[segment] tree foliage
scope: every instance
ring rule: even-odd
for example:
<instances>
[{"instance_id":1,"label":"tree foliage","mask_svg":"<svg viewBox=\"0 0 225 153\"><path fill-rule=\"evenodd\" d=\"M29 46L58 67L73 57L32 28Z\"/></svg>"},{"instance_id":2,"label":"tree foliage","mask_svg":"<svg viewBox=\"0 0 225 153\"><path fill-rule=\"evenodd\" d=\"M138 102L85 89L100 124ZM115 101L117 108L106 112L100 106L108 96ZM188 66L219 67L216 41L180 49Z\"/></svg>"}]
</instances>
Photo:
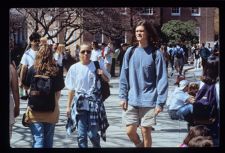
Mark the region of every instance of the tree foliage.
<instances>
[{"instance_id":1,"label":"tree foliage","mask_svg":"<svg viewBox=\"0 0 225 153\"><path fill-rule=\"evenodd\" d=\"M57 38L60 33L63 33L64 37L64 42L66 46L70 45L77 41L83 34L85 30L93 35L98 34L103 34L111 40L115 40L122 39L125 31L131 31L135 21L136 21L141 17L137 15L139 14L140 8L134 8L136 7L126 9L126 13L123 13L125 8L100 7L99 7L90 7L86 8L18 8L16 9L19 13L25 17L28 28L31 29L31 32L36 32L38 31L41 35L46 37L54 43L55 39L53 38ZM75 31L79 31L78 34L76 32L76 39L72 37L74 36Z\"/></svg>"},{"instance_id":2,"label":"tree foliage","mask_svg":"<svg viewBox=\"0 0 225 153\"><path fill-rule=\"evenodd\" d=\"M185 21L175 20L171 20L170 22L164 23L161 29L161 30L165 37L163 38L168 42L181 42L188 41L186 42L196 43L198 41L198 37L196 33L196 24L195 22L191 20L184 22Z\"/></svg>"},{"instance_id":3,"label":"tree foliage","mask_svg":"<svg viewBox=\"0 0 225 153\"><path fill-rule=\"evenodd\" d=\"M79 35L76 40L72 40L70 39L75 31L81 29L82 26L80 22L76 22L80 16L80 8L17 8L17 11L21 13L24 17L25 16L28 27L33 31L31 32L37 32L37 31L41 33L41 35L46 37L54 43L54 39L52 38L56 38L61 32L67 32L67 29L70 28L70 34L66 35L65 40L65 42L66 46L73 43L74 42L81 37Z\"/></svg>"}]
</instances>

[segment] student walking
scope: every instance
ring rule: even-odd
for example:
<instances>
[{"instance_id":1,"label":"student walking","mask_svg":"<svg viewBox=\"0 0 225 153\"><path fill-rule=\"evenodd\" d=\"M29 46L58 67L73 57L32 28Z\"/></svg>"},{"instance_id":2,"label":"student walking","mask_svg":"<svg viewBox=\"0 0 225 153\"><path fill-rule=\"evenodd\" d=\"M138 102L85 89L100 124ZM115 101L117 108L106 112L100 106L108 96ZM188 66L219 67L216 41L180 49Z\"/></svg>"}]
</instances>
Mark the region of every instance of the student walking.
<instances>
[{"instance_id":1,"label":"student walking","mask_svg":"<svg viewBox=\"0 0 225 153\"><path fill-rule=\"evenodd\" d=\"M76 127L78 133L78 137L77 139L79 148L88 148L88 142L87 137L89 137L93 147L101 148L100 141L100 137L97 131L100 131L102 138L105 142L106 138L105 132L109 125L107 119L104 104L100 92L101 87L98 76L108 82L111 76L105 68L103 64L99 64L101 69L96 69L94 62L90 60L91 54L91 45L86 43L81 45L79 56L80 56L80 62L76 63L70 67L65 80L65 84L69 91L68 94L67 113L68 121L72 121L73 124L68 124L72 122L68 122L67 126L67 130L71 132L70 129Z\"/></svg>"},{"instance_id":2,"label":"student walking","mask_svg":"<svg viewBox=\"0 0 225 153\"><path fill-rule=\"evenodd\" d=\"M52 148L53 144L53 138L54 134L55 126L59 119L59 109L57 96L57 92L64 88L63 78L59 77L60 73L56 65L54 60L52 51L48 45L42 45L37 53L33 66L29 69L25 80L24 85L30 88L30 96L28 100L28 107L26 113L26 121L29 125L33 139L33 143L32 148ZM41 86L36 86L38 85L37 78L41 77L45 79L50 78L47 82L51 82L48 86L44 86L45 84L41 84ZM49 86L50 91L48 91L48 96L45 95L48 89ZM44 90L36 90L40 88L44 88ZM43 79L41 82L43 83Z\"/></svg>"},{"instance_id":3,"label":"student walking","mask_svg":"<svg viewBox=\"0 0 225 153\"><path fill-rule=\"evenodd\" d=\"M134 29L133 33L134 43L135 48L131 47L128 48L124 56L123 64L120 77L119 92L119 96L121 100L121 105L124 114L123 119L126 125L127 134L130 139L135 145L137 147L152 147L152 138L151 136L152 126L156 124L156 116L161 112L166 101L168 90L168 81L165 61L162 53L154 47L153 41L157 43L157 34L155 29L152 24L144 20L138 22ZM137 133L137 129L140 125L143 138L142 141Z\"/></svg>"},{"instance_id":4,"label":"student walking","mask_svg":"<svg viewBox=\"0 0 225 153\"><path fill-rule=\"evenodd\" d=\"M23 82L25 79L27 71L33 64L36 56L36 54L39 48L40 38L42 36L38 35L40 34L35 32L31 34L29 38L30 42L30 46L32 46L27 50L26 50L22 57L21 62L20 62L22 65L21 71L19 75L19 87L24 88L26 91L26 95L27 93L26 85L25 87L23 84ZM24 100L25 100L29 97L28 96L27 94Z\"/></svg>"},{"instance_id":5,"label":"student walking","mask_svg":"<svg viewBox=\"0 0 225 153\"><path fill-rule=\"evenodd\" d=\"M200 55L199 46L197 45L195 45L195 47L192 53L193 53L194 57L194 66L196 70L200 68L201 64L200 66Z\"/></svg>"},{"instance_id":6,"label":"student walking","mask_svg":"<svg viewBox=\"0 0 225 153\"><path fill-rule=\"evenodd\" d=\"M202 60L202 64L201 62L203 69L203 75L205 75L206 69L207 60L211 53L210 52L208 49L208 48L205 47L205 43L202 43L200 50L200 55Z\"/></svg>"},{"instance_id":7,"label":"student walking","mask_svg":"<svg viewBox=\"0 0 225 153\"><path fill-rule=\"evenodd\" d=\"M176 46L175 55L174 53L175 57L174 55L175 58L174 59L175 67L176 71L180 74L178 75L182 75L182 74L184 63L185 53L182 47L181 48L179 44L177 44Z\"/></svg>"}]
</instances>

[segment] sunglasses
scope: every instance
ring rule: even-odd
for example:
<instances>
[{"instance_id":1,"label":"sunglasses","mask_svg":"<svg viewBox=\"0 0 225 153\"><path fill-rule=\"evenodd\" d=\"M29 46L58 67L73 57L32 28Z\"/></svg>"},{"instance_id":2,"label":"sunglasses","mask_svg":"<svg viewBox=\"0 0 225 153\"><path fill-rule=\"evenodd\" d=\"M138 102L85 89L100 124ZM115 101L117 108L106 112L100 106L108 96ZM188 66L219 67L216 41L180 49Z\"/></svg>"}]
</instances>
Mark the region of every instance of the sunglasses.
<instances>
[{"instance_id":1,"label":"sunglasses","mask_svg":"<svg viewBox=\"0 0 225 153\"><path fill-rule=\"evenodd\" d=\"M84 50L80 51L81 54L85 54L86 51L87 54L91 54L91 51L89 50Z\"/></svg>"}]
</instances>

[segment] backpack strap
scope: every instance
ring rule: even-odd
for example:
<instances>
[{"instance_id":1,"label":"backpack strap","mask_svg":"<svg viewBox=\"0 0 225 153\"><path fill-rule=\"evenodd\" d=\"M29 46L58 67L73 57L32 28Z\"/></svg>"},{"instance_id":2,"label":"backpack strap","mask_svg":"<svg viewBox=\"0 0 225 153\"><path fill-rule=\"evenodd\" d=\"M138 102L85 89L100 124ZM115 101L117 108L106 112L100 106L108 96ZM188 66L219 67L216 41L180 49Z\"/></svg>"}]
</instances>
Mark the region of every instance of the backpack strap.
<instances>
[{"instance_id":1,"label":"backpack strap","mask_svg":"<svg viewBox=\"0 0 225 153\"><path fill-rule=\"evenodd\" d=\"M128 64L130 60L130 59L133 54L135 49L137 46L138 45L136 45L132 47L130 53L129 52Z\"/></svg>"},{"instance_id":2,"label":"backpack strap","mask_svg":"<svg viewBox=\"0 0 225 153\"><path fill-rule=\"evenodd\" d=\"M100 66L98 61L93 61L96 69L96 73L98 77L100 80L101 78L102 77L98 74L97 73L97 69L100 69Z\"/></svg>"},{"instance_id":3,"label":"backpack strap","mask_svg":"<svg viewBox=\"0 0 225 153\"><path fill-rule=\"evenodd\" d=\"M137 46L138 45L136 45L132 47L131 50L129 54L129 57L128 60L129 58L128 62L129 64L130 59L133 54L135 49ZM156 51L153 51L152 53L152 57L155 63L156 55Z\"/></svg>"},{"instance_id":4,"label":"backpack strap","mask_svg":"<svg viewBox=\"0 0 225 153\"><path fill-rule=\"evenodd\" d=\"M98 61L93 61L97 71L97 69L100 69L100 66Z\"/></svg>"},{"instance_id":5,"label":"backpack strap","mask_svg":"<svg viewBox=\"0 0 225 153\"><path fill-rule=\"evenodd\" d=\"M44 75L43 75L35 75L34 77L44 78L47 79L51 77Z\"/></svg>"},{"instance_id":6,"label":"backpack strap","mask_svg":"<svg viewBox=\"0 0 225 153\"><path fill-rule=\"evenodd\" d=\"M129 65L129 63L130 59L133 54L135 49L137 46L138 45L134 45L131 49L131 50L128 57L128 65ZM127 81L128 79L128 88L130 88L129 81L129 69L127 73L128 73L127 77L128 75ZM128 66L128 67L129 67L129 66Z\"/></svg>"},{"instance_id":7,"label":"backpack strap","mask_svg":"<svg viewBox=\"0 0 225 153\"><path fill-rule=\"evenodd\" d=\"M156 71L157 67L156 69L156 54L157 50L153 50L152 55L152 56L155 66L154 65L155 71L155 78L157 78ZM156 81L156 83L157 83L157 82Z\"/></svg>"},{"instance_id":8,"label":"backpack strap","mask_svg":"<svg viewBox=\"0 0 225 153\"><path fill-rule=\"evenodd\" d=\"M155 62L156 56L156 51L153 51L152 54L153 61Z\"/></svg>"}]
</instances>

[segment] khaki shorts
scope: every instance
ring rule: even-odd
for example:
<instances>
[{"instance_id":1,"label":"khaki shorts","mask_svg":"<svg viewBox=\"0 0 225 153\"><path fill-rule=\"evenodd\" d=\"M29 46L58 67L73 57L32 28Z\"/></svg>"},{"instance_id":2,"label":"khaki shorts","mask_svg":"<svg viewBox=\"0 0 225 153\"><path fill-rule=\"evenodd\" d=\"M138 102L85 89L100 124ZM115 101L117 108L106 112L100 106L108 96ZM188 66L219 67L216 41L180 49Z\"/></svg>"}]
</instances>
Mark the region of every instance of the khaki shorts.
<instances>
[{"instance_id":1,"label":"khaki shorts","mask_svg":"<svg viewBox=\"0 0 225 153\"><path fill-rule=\"evenodd\" d=\"M155 111L154 113L155 108L149 107L139 107L128 105L128 109L127 110L123 112L123 123L127 125L135 125L145 127L151 127L152 125L156 125L156 118Z\"/></svg>"}]
</instances>

